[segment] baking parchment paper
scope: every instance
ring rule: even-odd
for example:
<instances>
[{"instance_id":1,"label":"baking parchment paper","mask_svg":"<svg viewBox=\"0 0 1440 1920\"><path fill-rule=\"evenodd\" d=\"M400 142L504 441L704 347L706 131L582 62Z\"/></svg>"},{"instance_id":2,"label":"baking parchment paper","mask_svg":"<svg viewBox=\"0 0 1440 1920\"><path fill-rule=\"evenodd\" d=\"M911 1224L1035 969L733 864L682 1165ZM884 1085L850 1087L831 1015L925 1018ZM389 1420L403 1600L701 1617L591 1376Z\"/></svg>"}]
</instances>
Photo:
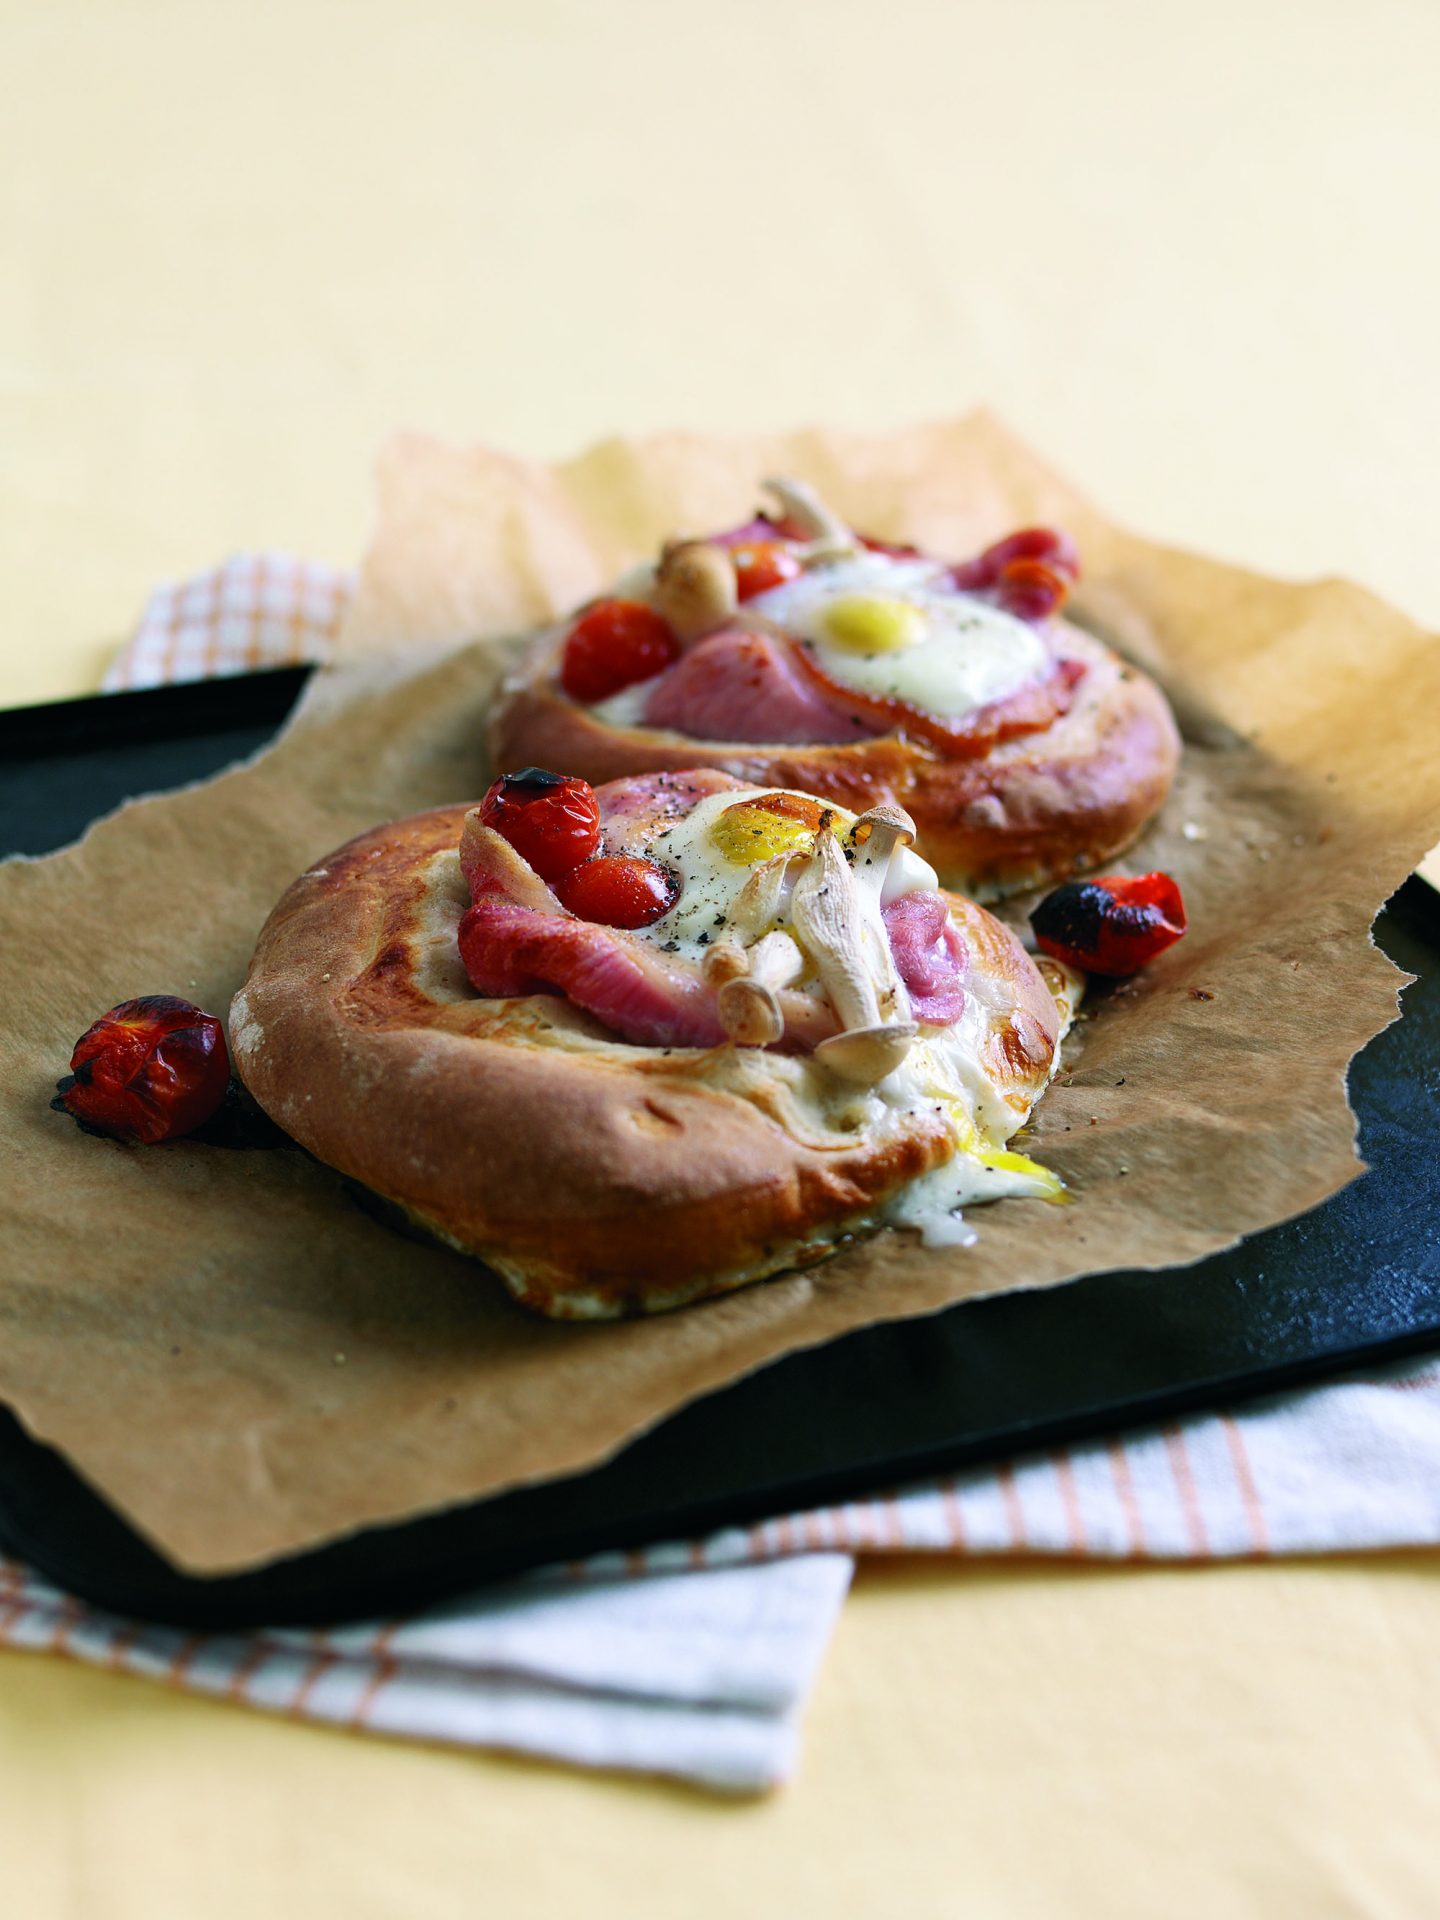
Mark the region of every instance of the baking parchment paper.
<instances>
[{"instance_id":1,"label":"baking parchment paper","mask_svg":"<svg viewBox=\"0 0 1440 1920\"><path fill-rule=\"evenodd\" d=\"M213 1573L251 1566L355 1530L596 1464L646 1426L767 1361L865 1324L1117 1266L1158 1268L1156 1288L1187 1285L1183 1264L1319 1201L1358 1172L1343 1074L1354 1051L1394 1017L1400 975L1370 942L1373 913L1440 835L1440 643L1352 584L1287 584L1147 543L1113 527L989 417L879 437L815 433L728 442L682 435L607 444L555 468L403 436L382 456L380 521L335 669L319 676L280 743L253 763L192 789L127 805L62 854L0 868L0 1154L0 1396L180 1567ZM717 527L749 515L758 478L776 470L808 477L857 525L959 555L1025 521L1060 521L1077 535L1087 567L1077 615L1160 675L1187 733L1186 767L1162 821L1120 866L1173 870L1190 906L1191 934L1135 982L1097 998L1037 1116L1031 1150L1061 1171L1076 1199L1066 1207L1010 1201L976 1213L978 1246L940 1252L888 1233L811 1270L653 1321L568 1327L529 1319L474 1262L396 1236L359 1209L339 1179L297 1150L241 1151L189 1143L139 1150L85 1136L46 1104L75 1037L103 1008L140 992L170 991L225 1009L270 905L294 875L374 821L481 793L485 707L514 631L592 592L670 530Z\"/></svg>"}]
</instances>

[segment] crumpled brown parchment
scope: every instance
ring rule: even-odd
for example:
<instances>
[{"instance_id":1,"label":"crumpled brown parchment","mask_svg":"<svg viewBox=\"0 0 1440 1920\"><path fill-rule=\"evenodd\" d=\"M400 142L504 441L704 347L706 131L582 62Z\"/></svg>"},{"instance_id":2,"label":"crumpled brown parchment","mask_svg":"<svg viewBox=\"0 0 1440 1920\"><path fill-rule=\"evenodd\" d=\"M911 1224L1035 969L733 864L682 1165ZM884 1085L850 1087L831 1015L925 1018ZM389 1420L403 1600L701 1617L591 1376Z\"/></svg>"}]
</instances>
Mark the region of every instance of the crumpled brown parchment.
<instances>
[{"instance_id":1,"label":"crumpled brown parchment","mask_svg":"<svg viewBox=\"0 0 1440 1920\"><path fill-rule=\"evenodd\" d=\"M0 1003L5 1010L0 1096L0 1395L180 1566L236 1570L360 1528L596 1464L653 1421L769 1360L867 1323L1115 1266L1176 1267L1319 1201L1358 1171L1342 1081L1351 1055L1394 1016L1399 975L1368 937L1374 911L1440 834L1440 644L1354 585L1283 583L1149 544L1114 528L993 421L982 417L879 438L813 433L729 442L684 435L609 444L555 468L404 436L381 460L381 519L335 670L321 677L275 749L201 787L128 805L61 854L0 869ZM1193 931L1142 978L1096 1005L1038 1113L1032 1150L1063 1173L1077 1200L1063 1209L1016 1201L977 1211L978 1247L935 1252L889 1233L812 1269L651 1322L576 1327L532 1321L472 1262L395 1236L358 1209L337 1178L296 1150L239 1152L189 1143L142 1151L86 1137L46 1104L75 1037L100 1010L135 993L171 990L223 1011L270 904L295 874L374 821L482 791L484 711L507 645L491 639L570 605L674 528L704 529L748 514L758 477L779 469L811 479L858 525L959 555L1027 520L1062 521L1078 536L1087 567L1078 616L1159 673L1188 734L1184 774L1162 821L1124 864L1169 867L1183 883ZM1186 1285L1184 1270L1156 1275L1155 1287Z\"/></svg>"}]
</instances>

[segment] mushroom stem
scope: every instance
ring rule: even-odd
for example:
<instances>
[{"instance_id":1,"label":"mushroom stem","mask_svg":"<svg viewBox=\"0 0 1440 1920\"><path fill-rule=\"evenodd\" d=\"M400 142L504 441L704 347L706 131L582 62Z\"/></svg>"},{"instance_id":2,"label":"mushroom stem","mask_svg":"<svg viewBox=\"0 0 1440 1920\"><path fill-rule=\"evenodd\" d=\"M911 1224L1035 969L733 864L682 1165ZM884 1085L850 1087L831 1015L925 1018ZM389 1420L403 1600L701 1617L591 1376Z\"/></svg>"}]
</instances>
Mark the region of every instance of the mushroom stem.
<instances>
[{"instance_id":1,"label":"mushroom stem","mask_svg":"<svg viewBox=\"0 0 1440 1920\"><path fill-rule=\"evenodd\" d=\"M909 1015L908 997L896 970L880 915L880 895L886 862L877 861L858 882L828 826L817 835L814 854L796 882L791 905L792 922L816 966L843 1031L817 1047L815 1057L841 1077L862 1084L875 1084L899 1065L919 1032ZM897 824L884 820L872 822L868 838Z\"/></svg>"},{"instance_id":2,"label":"mushroom stem","mask_svg":"<svg viewBox=\"0 0 1440 1920\"><path fill-rule=\"evenodd\" d=\"M707 985L717 990L734 979L743 977L749 972L750 960L747 951L737 939L728 937L717 942L709 948L702 964L702 975Z\"/></svg>"},{"instance_id":3,"label":"mushroom stem","mask_svg":"<svg viewBox=\"0 0 1440 1920\"><path fill-rule=\"evenodd\" d=\"M902 808L891 803L879 803L857 819L852 829L851 841L854 852L852 876L861 904L862 916L878 947L883 984L899 984L881 914L886 884L895 852L915 842L914 822Z\"/></svg>"},{"instance_id":4,"label":"mushroom stem","mask_svg":"<svg viewBox=\"0 0 1440 1920\"><path fill-rule=\"evenodd\" d=\"M825 826L816 835L812 856L794 884L790 918L813 961L843 1029L870 1027L879 1023L881 1016L874 984L864 958L864 937L851 872L831 827Z\"/></svg>"},{"instance_id":5,"label":"mushroom stem","mask_svg":"<svg viewBox=\"0 0 1440 1920\"><path fill-rule=\"evenodd\" d=\"M728 917L731 928L742 938L755 939L778 919L792 862L797 864L809 856L790 854L774 855L755 869L731 904Z\"/></svg>"},{"instance_id":6,"label":"mushroom stem","mask_svg":"<svg viewBox=\"0 0 1440 1920\"><path fill-rule=\"evenodd\" d=\"M859 550L859 543L853 531L820 497L808 484L792 477L766 479L763 484L778 502L786 521L798 527L807 536L808 545L799 557L807 565L824 560L852 555Z\"/></svg>"},{"instance_id":7,"label":"mushroom stem","mask_svg":"<svg viewBox=\"0 0 1440 1920\"><path fill-rule=\"evenodd\" d=\"M896 1069L904 1060L918 1035L918 1028L915 1022L900 1022L844 1032L821 1043L816 1049L816 1058L839 1077L859 1085L874 1085Z\"/></svg>"},{"instance_id":8,"label":"mushroom stem","mask_svg":"<svg viewBox=\"0 0 1440 1920\"><path fill-rule=\"evenodd\" d=\"M749 978L762 985L777 990L794 984L804 972L807 960L793 938L784 931L778 929L762 937L749 951L750 966Z\"/></svg>"},{"instance_id":9,"label":"mushroom stem","mask_svg":"<svg viewBox=\"0 0 1440 1920\"><path fill-rule=\"evenodd\" d=\"M772 1045L784 1035L784 1018L777 992L794 982L804 970L806 959L789 935L776 929L747 951L732 939L717 944L706 957L703 970L706 982L716 989L717 1011L731 1041L742 1046Z\"/></svg>"}]
</instances>

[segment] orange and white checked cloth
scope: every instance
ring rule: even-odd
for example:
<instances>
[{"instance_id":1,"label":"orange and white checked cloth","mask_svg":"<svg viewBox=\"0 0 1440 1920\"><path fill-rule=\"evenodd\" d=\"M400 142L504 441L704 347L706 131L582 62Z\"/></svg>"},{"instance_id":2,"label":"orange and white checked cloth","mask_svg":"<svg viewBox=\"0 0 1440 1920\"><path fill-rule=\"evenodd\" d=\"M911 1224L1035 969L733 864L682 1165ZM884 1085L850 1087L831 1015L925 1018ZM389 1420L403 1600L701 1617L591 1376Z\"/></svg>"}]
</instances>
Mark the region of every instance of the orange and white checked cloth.
<instances>
[{"instance_id":1,"label":"orange and white checked cloth","mask_svg":"<svg viewBox=\"0 0 1440 1920\"><path fill-rule=\"evenodd\" d=\"M116 653L103 679L102 690L110 693L327 660L353 585L351 574L279 554L238 554L211 571L188 580L161 585L152 592L134 634Z\"/></svg>"},{"instance_id":2,"label":"orange and white checked cloth","mask_svg":"<svg viewBox=\"0 0 1440 1920\"><path fill-rule=\"evenodd\" d=\"M893 1552L1196 1561L1440 1544L1440 1360L1396 1364L1341 1383L933 1480L898 1491L632 1554L613 1554L485 1591L408 1619L331 1629L197 1636L115 1620L62 1595L18 1564L0 1562L0 1644L61 1653L293 1716L408 1737L512 1748L589 1765L671 1773L727 1791L758 1791L783 1779L793 1763L800 1715L858 1554ZM157 595L106 683L121 686L326 656L347 586L343 578L278 559L249 558Z\"/></svg>"}]
</instances>

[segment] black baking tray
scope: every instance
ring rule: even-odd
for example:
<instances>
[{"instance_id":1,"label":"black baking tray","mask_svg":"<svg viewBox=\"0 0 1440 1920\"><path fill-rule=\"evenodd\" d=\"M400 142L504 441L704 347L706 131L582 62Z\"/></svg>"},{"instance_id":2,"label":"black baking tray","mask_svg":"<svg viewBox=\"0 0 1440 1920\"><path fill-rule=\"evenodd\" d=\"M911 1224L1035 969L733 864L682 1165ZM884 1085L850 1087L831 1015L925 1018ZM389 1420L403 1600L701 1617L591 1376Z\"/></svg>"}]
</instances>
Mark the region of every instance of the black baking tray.
<instances>
[{"instance_id":1,"label":"black baking tray","mask_svg":"<svg viewBox=\"0 0 1440 1920\"><path fill-rule=\"evenodd\" d=\"M1191 1410L1440 1344L1440 895L1413 879L1388 904L1375 926L1380 944L1418 980L1406 992L1404 1017L1356 1057L1349 1081L1370 1173L1308 1214L1181 1272L1108 1272L1059 1289L966 1304L927 1318L871 1327L776 1363L683 1409L599 1469L357 1536L242 1575L205 1580L178 1573L62 1461L0 1409L0 1543L76 1594L121 1613L201 1627L393 1614L539 1564L696 1533ZM306 673L296 670L0 713L0 849L37 854L63 844L124 797L197 779L262 746L297 699Z\"/></svg>"}]
</instances>

